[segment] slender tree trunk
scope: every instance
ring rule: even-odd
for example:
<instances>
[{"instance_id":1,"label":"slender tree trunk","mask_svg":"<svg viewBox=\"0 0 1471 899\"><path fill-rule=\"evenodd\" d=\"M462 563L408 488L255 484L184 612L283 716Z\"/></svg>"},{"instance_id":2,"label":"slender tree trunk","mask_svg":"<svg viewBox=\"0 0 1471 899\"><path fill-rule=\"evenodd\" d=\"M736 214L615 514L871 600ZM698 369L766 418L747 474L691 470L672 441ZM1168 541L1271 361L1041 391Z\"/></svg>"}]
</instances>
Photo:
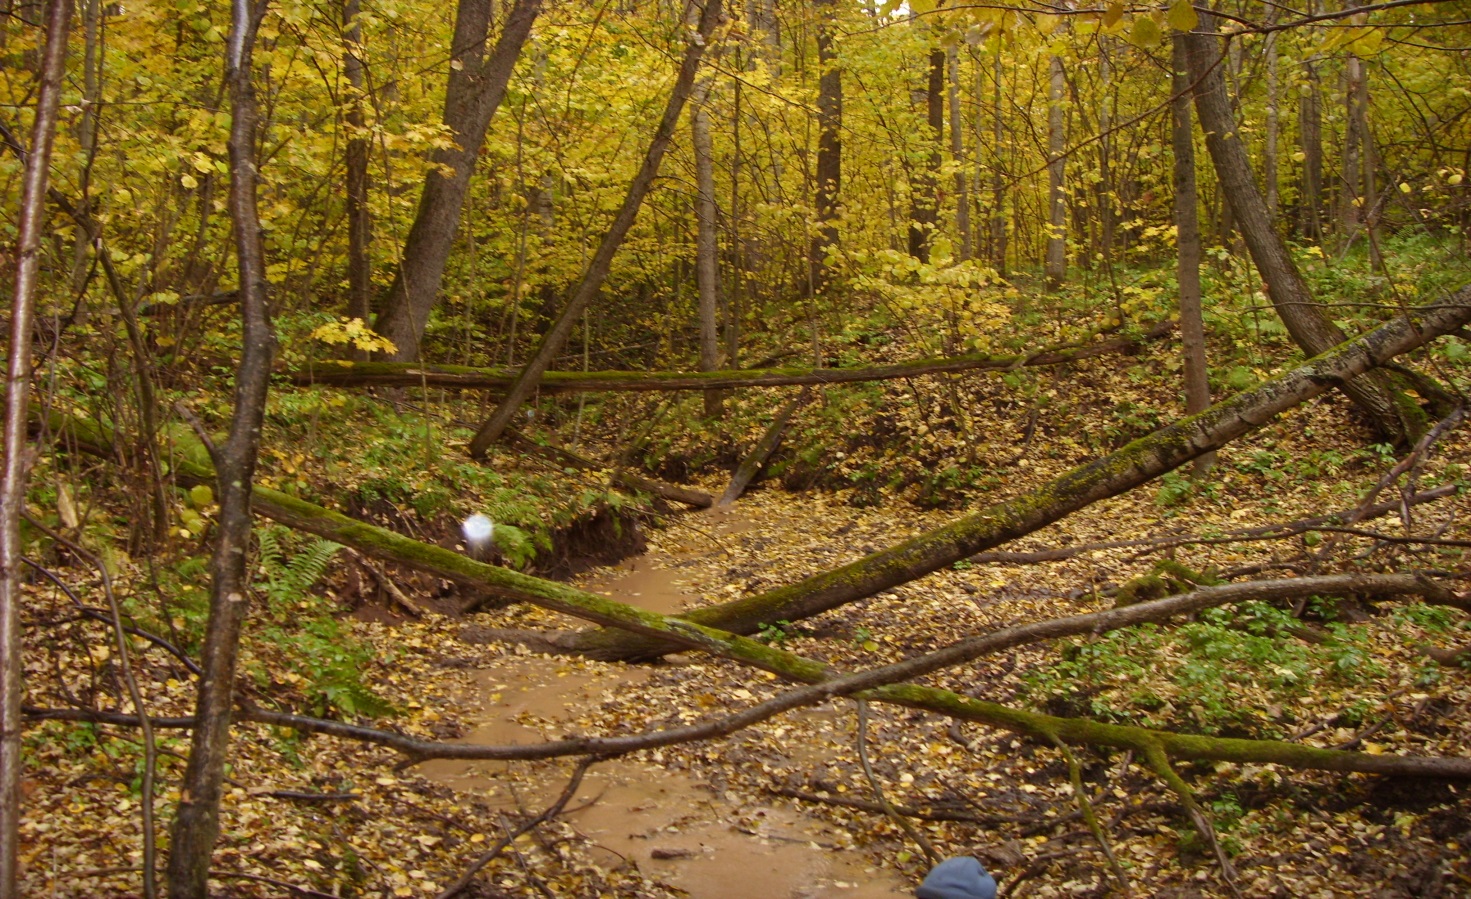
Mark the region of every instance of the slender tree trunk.
<instances>
[{"instance_id":1,"label":"slender tree trunk","mask_svg":"<svg viewBox=\"0 0 1471 899\"><path fill-rule=\"evenodd\" d=\"M948 90L950 148L955 167L954 181L956 196L956 224L961 242L959 259L966 260L973 258L974 248L970 214L970 203L967 177L962 162L964 158L963 121L960 91L958 46L953 45L947 50Z\"/></svg>"},{"instance_id":2,"label":"slender tree trunk","mask_svg":"<svg viewBox=\"0 0 1471 899\"><path fill-rule=\"evenodd\" d=\"M998 39L993 64L993 94L992 99L993 145L992 208L990 222L992 245L992 261L998 273L1005 278L1007 274L1007 222L1005 205L1006 197L1006 183L1002 153L1004 133L1002 48Z\"/></svg>"},{"instance_id":3,"label":"slender tree trunk","mask_svg":"<svg viewBox=\"0 0 1471 899\"><path fill-rule=\"evenodd\" d=\"M212 850L219 834L220 801L229 745L234 682L240 637L248 604L247 554L251 535L251 494L276 341L267 306L266 264L256 194L257 166L255 157L257 118L251 56L267 3L235 2L225 64L233 117L228 142L231 178L229 201L238 264L243 336L230 432L215 461L220 512L211 564L212 590L203 648L190 753L182 782L168 865L169 895L175 899L206 899Z\"/></svg>"},{"instance_id":4,"label":"slender tree trunk","mask_svg":"<svg viewBox=\"0 0 1471 899\"><path fill-rule=\"evenodd\" d=\"M1174 184L1174 216L1177 234L1177 269L1186 405L1187 415L1204 411L1211 403L1203 318L1200 272L1201 249L1190 89L1191 85L1184 34L1175 33L1172 39L1172 136ZM1193 471L1197 478L1205 478L1213 464L1214 452L1195 460Z\"/></svg>"},{"instance_id":5,"label":"slender tree trunk","mask_svg":"<svg viewBox=\"0 0 1471 899\"><path fill-rule=\"evenodd\" d=\"M810 263L811 290L815 293L825 292L830 277L826 260L830 250L838 245L838 205L842 184L842 143L841 136L843 97L842 76L834 44L836 0L814 0L818 16L816 42L820 70L819 79L817 113L819 131L816 166L815 208L817 223L811 246Z\"/></svg>"},{"instance_id":6,"label":"slender tree trunk","mask_svg":"<svg viewBox=\"0 0 1471 899\"><path fill-rule=\"evenodd\" d=\"M431 310L437 302L444 271L457 232L470 180L491 120L502 99L517 60L541 8L542 0L515 0L491 55L485 57L493 0L459 0L443 121L454 137L454 145L434 152L416 215L401 254L401 260L375 329L394 343L397 350L389 356L396 361L412 361L418 358L422 336Z\"/></svg>"},{"instance_id":7,"label":"slender tree trunk","mask_svg":"<svg viewBox=\"0 0 1471 899\"><path fill-rule=\"evenodd\" d=\"M696 276L698 296L699 371L714 371L720 367L720 349L718 329L719 283L717 218L718 212L715 194L714 154L709 114L707 104L713 83L713 74L706 74L697 85L691 108L692 147L695 160L697 193L695 198L696 238ZM722 412L722 393L718 389L704 392L705 415L710 418L719 418Z\"/></svg>"},{"instance_id":8,"label":"slender tree trunk","mask_svg":"<svg viewBox=\"0 0 1471 899\"><path fill-rule=\"evenodd\" d=\"M1267 287L1267 293L1293 340L1309 355L1319 354L1342 342L1346 336L1313 298L1267 213L1266 205L1252 175L1249 160L1227 97L1220 65L1219 43L1210 17L1203 14L1201 29L1186 36L1190 72L1195 88L1196 109L1221 188L1231 206L1248 250ZM1397 391L1384 373L1376 373L1343 385L1343 389L1385 439L1402 446L1411 443L1425 427L1425 413L1407 397Z\"/></svg>"},{"instance_id":9,"label":"slender tree trunk","mask_svg":"<svg viewBox=\"0 0 1471 899\"><path fill-rule=\"evenodd\" d=\"M1265 199L1268 212L1274 222L1280 220L1280 198L1279 183L1280 175L1279 152L1280 128L1280 102L1278 33L1272 31L1264 39L1267 96L1266 105L1265 140L1263 156ZM1267 20L1269 24L1275 21L1277 6L1267 6Z\"/></svg>"},{"instance_id":10,"label":"slender tree trunk","mask_svg":"<svg viewBox=\"0 0 1471 899\"><path fill-rule=\"evenodd\" d=\"M346 181L346 206L348 229L348 258L347 263L349 287L347 316L365 323L372 321L371 296L371 260L369 254L371 239L371 222L369 214L369 144L364 113L365 79L359 0L343 0L342 7L345 45L344 54L344 73L349 95L344 114L347 136L345 155ZM366 359L368 354L354 347L349 350L351 358Z\"/></svg>"},{"instance_id":11,"label":"slender tree trunk","mask_svg":"<svg viewBox=\"0 0 1471 899\"><path fill-rule=\"evenodd\" d=\"M1366 117L1360 103L1364 84L1363 63L1357 56L1349 55L1345 60L1343 73L1345 128L1341 156L1341 165L1338 195L1338 242L1345 247L1358 235L1365 211L1363 204L1361 167Z\"/></svg>"},{"instance_id":12,"label":"slender tree trunk","mask_svg":"<svg viewBox=\"0 0 1471 899\"><path fill-rule=\"evenodd\" d=\"M1300 145L1304 157L1301 179L1299 205L1299 234L1307 240L1318 242L1323 239L1323 168L1321 90L1315 62L1310 59L1303 63L1306 84L1299 100L1299 121Z\"/></svg>"},{"instance_id":13,"label":"slender tree trunk","mask_svg":"<svg viewBox=\"0 0 1471 899\"><path fill-rule=\"evenodd\" d=\"M945 98L946 55L943 49L937 48L930 51L926 94L926 115L929 151L925 164L912 179L910 224L908 231L908 253L925 264L930 261L931 249L938 230L938 200L939 172L943 161L941 149L944 143L943 125Z\"/></svg>"},{"instance_id":14,"label":"slender tree trunk","mask_svg":"<svg viewBox=\"0 0 1471 899\"><path fill-rule=\"evenodd\" d=\"M1067 236L1066 201L1064 190L1066 135L1064 101L1066 89L1065 71L1061 57L1052 56L1049 65L1050 85L1048 127L1048 230L1046 241L1044 272L1048 289L1058 290L1066 280L1066 240Z\"/></svg>"},{"instance_id":15,"label":"slender tree trunk","mask_svg":"<svg viewBox=\"0 0 1471 899\"><path fill-rule=\"evenodd\" d=\"M3 700L0 704L0 899L17 899L22 895L19 885L19 832L22 819L21 793L24 677L20 579L23 552L19 531L30 465L27 427L35 302L40 270L41 239L44 235L47 187L60 95L65 69L72 0L50 0L45 11L45 38L30 151L23 175L15 270L11 296L9 345L7 359L3 448L3 467L0 471L0 664L3 668Z\"/></svg>"},{"instance_id":16,"label":"slender tree trunk","mask_svg":"<svg viewBox=\"0 0 1471 899\"><path fill-rule=\"evenodd\" d=\"M620 209L561 314L548 331L500 404L471 441L469 452L472 458L482 458L510 424L513 416L533 391L557 354L561 351L578 319L596 297L610 269L614 256L635 220L644 197L652 185L681 113L692 91L700 60L723 19L722 0L707 0L696 31L687 48L663 116L652 139L641 167L631 184Z\"/></svg>"}]
</instances>

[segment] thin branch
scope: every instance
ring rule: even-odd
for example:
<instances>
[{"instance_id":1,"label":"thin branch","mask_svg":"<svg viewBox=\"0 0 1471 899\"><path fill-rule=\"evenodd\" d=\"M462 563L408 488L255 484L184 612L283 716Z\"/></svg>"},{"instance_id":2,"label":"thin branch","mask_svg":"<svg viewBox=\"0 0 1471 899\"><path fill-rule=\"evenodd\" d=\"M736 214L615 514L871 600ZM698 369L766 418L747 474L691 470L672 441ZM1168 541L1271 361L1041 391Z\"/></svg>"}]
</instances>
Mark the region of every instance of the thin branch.
<instances>
[{"instance_id":1,"label":"thin branch","mask_svg":"<svg viewBox=\"0 0 1471 899\"><path fill-rule=\"evenodd\" d=\"M437 895L436 899L451 899L469 886L478 872L518 837L555 818L575 795L587 770L600 759L592 755L580 760L561 795L538 815L504 838L476 859L460 879Z\"/></svg>"}]
</instances>

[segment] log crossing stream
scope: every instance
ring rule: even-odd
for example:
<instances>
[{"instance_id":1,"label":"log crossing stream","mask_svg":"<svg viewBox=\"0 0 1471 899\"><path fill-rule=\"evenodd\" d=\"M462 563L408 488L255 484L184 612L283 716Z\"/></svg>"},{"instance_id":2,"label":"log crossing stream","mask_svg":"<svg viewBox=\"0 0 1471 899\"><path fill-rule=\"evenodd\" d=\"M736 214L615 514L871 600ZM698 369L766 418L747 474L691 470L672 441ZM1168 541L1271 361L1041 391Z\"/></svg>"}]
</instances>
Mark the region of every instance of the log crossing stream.
<instances>
[{"instance_id":1,"label":"log crossing stream","mask_svg":"<svg viewBox=\"0 0 1471 899\"><path fill-rule=\"evenodd\" d=\"M892 872L873 866L837 826L787 806L721 789L691 770L677 770L637 756L601 762L591 769L562 817L593 843L598 862L608 868L633 864L646 876L698 899L889 899L912 896L912 888ZM469 703L480 711L466 742L477 744L530 744L580 731L574 722L580 712L649 680L654 670L644 666L583 666L577 661L508 652L492 670L475 671ZM593 573L580 585L630 604L666 614L677 612L697 600L682 582L681 564L701 553L719 552L720 539L754 526L738 506L700 513L689 524L707 540L647 553ZM569 767L565 762L504 762L437 760L419 766L423 776L507 810L539 810L562 791ZM815 709L798 713L806 716L848 714L847 710ZM794 747L793 765L812 747Z\"/></svg>"}]
</instances>

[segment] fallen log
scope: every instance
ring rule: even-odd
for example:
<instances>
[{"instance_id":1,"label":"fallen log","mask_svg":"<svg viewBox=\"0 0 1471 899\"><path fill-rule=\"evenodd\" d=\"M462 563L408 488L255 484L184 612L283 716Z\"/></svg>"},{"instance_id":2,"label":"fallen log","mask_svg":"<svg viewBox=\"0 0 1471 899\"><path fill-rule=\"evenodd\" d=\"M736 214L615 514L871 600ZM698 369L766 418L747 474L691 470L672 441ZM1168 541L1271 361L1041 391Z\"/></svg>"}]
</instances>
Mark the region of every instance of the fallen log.
<instances>
[{"instance_id":1,"label":"fallen log","mask_svg":"<svg viewBox=\"0 0 1471 899\"><path fill-rule=\"evenodd\" d=\"M484 747L439 743L339 722L246 708L240 717L306 731L382 743L415 758L541 758L577 754L613 754L726 734L784 711L841 696L895 703L1054 741L1114 746L1172 758L1282 764L1290 767L1411 776L1471 778L1471 759L1387 756L1309 747L1289 743L1194 736L1045 715L901 682L1028 642L1131 626L1229 602L1304 591L1319 593L1338 589L1377 594L1411 594L1465 609L1464 599L1431 579L1409 575L1348 575L1202 588L1192 593L1090 614L1038 622L974 636L930 654L843 676L825 664L733 633L638 609L582 590L479 562L447 549L411 539L271 489L255 486L251 505L258 514L354 548L366 554L600 624L625 629L661 645L708 651L807 685L722 719L635 737L582 738L524 747ZM64 434L72 447L105 452L112 436L98 422L32 407L54 434ZM174 472L183 484L211 482L214 475L202 446L183 447ZM130 723L136 716L63 709L50 717ZM193 719L153 719L157 727L191 727ZM1354 348L1361 364L1369 364L1363 348ZM1308 365L1320 375L1327 369ZM1471 307L1461 309L1471 320Z\"/></svg>"},{"instance_id":2,"label":"fallen log","mask_svg":"<svg viewBox=\"0 0 1471 899\"><path fill-rule=\"evenodd\" d=\"M610 476L614 483L633 490L657 496L696 508L710 508L715 500L707 493L647 478L622 470L614 470ZM511 432L507 440L514 448L531 455L535 455L553 462L582 470L596 471L606 467L594 461L562 448L537 443L519 432Z\"/></svg>"},{"instance_id":3,"label":"fallen log","mask_svg":"<svg viewBox=\"0 0 1471 899\"><path fill-rule=\"evenodd\" d=\"M1471 322L1471 287L1464 287L1444 303L1416 309L1312 359L1293 370L1134 441L1114 453L1077 467L1039 488L845 565L786 586L723 604L690 611L681 617L699 624L741 634L755 634L763 623L801 620L910 581L1037 530L1099 500L1122 494L1260 427L1287 410L1428 341ZM674 650L635 634L607 629L582 632L574 645L584 655L605 660L645 658Z\"/></svg>"},{"instance_id":4,"label":"fallen log","mask_svg":"<svg viewBox=\"0 0 1471 899\"><path fill-rule=\"evenodd\" d=\"M731 505L741 495L780 445L789 426L792 416L808 400L809 390L805 387L800 395L792 399L782 408L751 452L741 461L716 505L720 507Z\"/></svg>"},{"instance_id":5,"label":"fallen log","mask_svg":"<svg viewBox=\"0 0 1471 899\"><path fill-rule=\"evenodd\" d=\"M1043 714L967 697L943 689L918 686L905 681L1027 643L1073 635L1096 634L1251 599L1343 592L1422 595L1430 601L1466 608L1466 600L1430 578L1407 575L1351 574L1205 587L1187 594L1121 608L1015 626L967 638L935 652L864 671L840 675L822 663L728 633L692 626L606 600L598 616L617 607L618 613L687 643L806 684L729 715L678 727L631 735L568 738L528 745L490 746L426 740L380 729L244 706L238 718L309 732L374 743L396 749L414 762L435 758L480 759L544 759L576 755L613 756L639 750L725 736L789 710L841 697L888 702L999 728L1056 743L1106 745L1179 760L1213 760L1347 772L1471 779L1471 759L1456 757L1410 757L1318 748L1289 742L1199 736ZM32 719L85 720L129 725L137 716L87 710L27 709ZM192 718L154 719L158 727L189 727Z\"/></svg>"},{"instance_id":6,"label":"fallen log","mask_svg":"<svg viewBox=\"0 0 1471 899\"><path fill-rule=\"evenodd\" d=\"M1159 339L1173 328L1166 321L1139 339L1118 337L1079 346L1062 346L1027 355L976 354L921 359L907 362L857 368L830 368L792 367L702 372L638 372L634 371L566 372L549 371L543 374L538 389L543 392L659 391L839 384L915 377L920 375L982 370L1003 372L1025 367L1053 366L1108 354L1138 352L1144 341ZM460 389L480 389L504 392L515 378L519 370L462 366L375 362L320 361L282 373L288 381L300 385L405 387L426 386Z\"/></svg>"}]
</instances>

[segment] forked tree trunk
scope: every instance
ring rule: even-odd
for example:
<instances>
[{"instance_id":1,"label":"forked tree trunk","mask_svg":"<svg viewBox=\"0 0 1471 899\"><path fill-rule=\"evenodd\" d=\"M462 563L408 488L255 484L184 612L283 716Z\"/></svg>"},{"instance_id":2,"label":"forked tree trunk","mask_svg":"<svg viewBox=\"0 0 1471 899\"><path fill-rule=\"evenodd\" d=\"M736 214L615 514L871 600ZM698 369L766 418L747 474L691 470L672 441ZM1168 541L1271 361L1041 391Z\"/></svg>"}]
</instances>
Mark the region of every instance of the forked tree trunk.
<instances>
[{"instance_id":1,"label":"forked tree trunk","mask_svg":"<svg viewBox=\"0 0 1471 899\"><path fill-rule=\"evenodd\" d=\"M682 111L691 94L700 61L723 18L722 0L707 0L696 31L687 48L662 118L651 141L640 169L631 183L622 205L560 315L543 337L537 348L508 390L507 395L470 442L469 453L472 458L481 458L506 430L518 409L534 391L553 360L565 344L578 319L597 296L611 268L613 259L636 218L643 200L653 183Z\"/></svg>"},{"instance_id":2,"label":"forked tree trunk","mask_svg":"<svg viewBox=\"0 0 1471 899\"><path fill-rule=\"evenodd\" d=\"M517 0L511 8L493 52L487 58L484 53L493 5L492 0L459 0L454 33L450 73L443 120L453 136L454 144L433 153L416 216L404 245L398 270L385 298L375 329L394 343L397 350L389 356L398 362L418 359L422 336L430 313L436 303L445 268L457 232L470 180L491 120L502 99L520 52L540 11L542 0Z\"/></svg>"},{"instance_id":3,"label":"forked tree trunk","mask_svg":"<svg viewBox=\"0 0 1471 899\"><path fill-rule=\"evenodd\" d=\"M1274 227L1255 182L1239 127L1230 108L1220 64L1219 44L1210 15L1201 15L1202 27L1186 36L1190 74L1195 87L1196 108L1218 179L1252 258L1265 283L1268 295L1293 340L1309 355L1320 353L1342 342L1346 336L1315 300ZM1397 390L1387 374L1378 372L1342 386L1344 390L1383 438L1397 445L1410 445L1426 427L1426 414L1407 396Z\"/></svg>"},{"instance_id":4,"label":"forked tree trunk","mask_svg":"<svg viewBox=\"0 0 1471 899\"><path fill-rule=\"evenodd\" d=\"M24 507L29 468L27 429L35 300L40 271L41 240L45 232L47 186L67 50L72 4L69 0L50 0L45 11L45 39L29 156L23 173L15 268L11 296L3 440L3 467L0 471L0 671L3 675L3 697L0 701L0 898L19 897L19 833L22 820L21 792L24 675L20 579L23 551L20 538L20 517Z\"/></svg>"},{"instance_id":5,"label":"forked tree trunk","mask_svg":"<svg viewBox=\"0 0 1471 899\"><path fill-rule=\"evenodd\" d=\"M231 181L229 203L238 262L243 335L230 432L215 461L220 510L211 565L211 599L200 663L202 672L197 689L196 720L174 825L168 867L168 890L172 899L206 899L211 853L219 833L220 801L229 744L236 663L248 596L247 554L252 530L251 494L276 341L267 306L266 264L256 196L257 167L255 158L257 114L252 77L252 53L266 2L235 2L227 46L226 79L230 91L232 123L228 143Z\"/></svg>"}]
</instances>

